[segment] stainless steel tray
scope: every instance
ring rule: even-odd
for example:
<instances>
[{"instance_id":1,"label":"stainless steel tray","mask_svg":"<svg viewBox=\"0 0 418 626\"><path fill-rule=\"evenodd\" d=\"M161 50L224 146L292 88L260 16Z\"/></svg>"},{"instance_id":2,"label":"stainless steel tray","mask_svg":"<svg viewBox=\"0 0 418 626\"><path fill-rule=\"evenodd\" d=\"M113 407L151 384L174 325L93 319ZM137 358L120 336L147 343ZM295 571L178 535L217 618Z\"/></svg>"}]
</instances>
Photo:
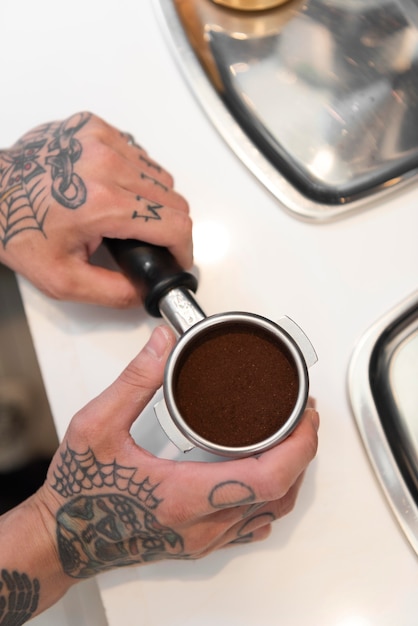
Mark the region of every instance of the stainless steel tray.
<instances>
[{"instance_id":1,"label":"stainless steel tray","mask_svg":"<svg viewBox=\"0 0 418 626\"><path fill-rule=\"evenodd\" d=\"M349 374L349 393L354 414L366 449L377 476L392 508L401 526L418 555L418 291L381 319L363 336L353 354Z\"/></svg>"},{"instance_id":2,"label":"stainless steel tray","mask_svg":"<svg viewBox=\"0 0 418 626\"><path fill-rule=\"evenodd\" d=\"M208 0L159 0L163 22L180 64L195 94L223 137L248 167L284 205L299 217L317 220L328 220L359 209L418 176L418 0L295 0L275 9L250 14L221 7Z\"/></svg>"}]
</instances>

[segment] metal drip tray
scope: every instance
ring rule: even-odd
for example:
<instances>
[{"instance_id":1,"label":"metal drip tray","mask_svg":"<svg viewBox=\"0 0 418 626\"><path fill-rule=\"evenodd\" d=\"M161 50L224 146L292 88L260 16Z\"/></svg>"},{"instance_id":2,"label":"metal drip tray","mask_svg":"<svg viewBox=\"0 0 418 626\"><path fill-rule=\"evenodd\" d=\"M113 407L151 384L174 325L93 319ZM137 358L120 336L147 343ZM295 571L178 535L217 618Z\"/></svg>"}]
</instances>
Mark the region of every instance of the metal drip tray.
<instances>
[{"instance_id":1,"label":"metal drip tray","mask_svg":"<svg viewBox=\"0 0 418 626\"><path fill-rule=\"evenodd\" d=\"M410 542L418 555L418 291L383 318L364 335L353 354L349 375L349 390L353 411L365 446L373 466L394 512Z\"/></svg>"},{"instance_id":2,"label":"metal drip tray","mask_svg":"<svg viewBox=\"0 0 418 626\"><path fill-rule=\"evenodd\" d=\"M290 209L304 218L327 219L358 208L382 193L418 176L418 0L293 0L276 9L249 14L220 7L209 0L158 0L182 67L193 89L220 132L253 173Z\"/></svg>"}]
</instances>

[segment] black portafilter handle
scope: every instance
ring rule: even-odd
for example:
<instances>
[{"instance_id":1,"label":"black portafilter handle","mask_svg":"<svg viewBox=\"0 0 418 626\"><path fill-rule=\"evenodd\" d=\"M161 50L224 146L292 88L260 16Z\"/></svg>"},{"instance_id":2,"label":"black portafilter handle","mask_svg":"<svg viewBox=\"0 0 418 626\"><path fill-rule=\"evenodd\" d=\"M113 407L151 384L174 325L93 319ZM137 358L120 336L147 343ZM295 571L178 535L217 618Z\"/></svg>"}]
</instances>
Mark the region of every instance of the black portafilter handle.
<instances>
[{"instance_id":1,"label":"black portafilter handle","mask_svg":"<svg viewBox=\"0 0 418 626\"><path fill-rule=\"evenodd\" d=\"M197 291L197 281L196 277L182 268L167 248L158 246L132 239L125 240L105 238L104 242L116 262L127 277L139 288L143 298L146 311L153 317L161 317L159 306L160 299L173 289L180 288L185 288L193 292Z\"/></svg>"}]
</instances>

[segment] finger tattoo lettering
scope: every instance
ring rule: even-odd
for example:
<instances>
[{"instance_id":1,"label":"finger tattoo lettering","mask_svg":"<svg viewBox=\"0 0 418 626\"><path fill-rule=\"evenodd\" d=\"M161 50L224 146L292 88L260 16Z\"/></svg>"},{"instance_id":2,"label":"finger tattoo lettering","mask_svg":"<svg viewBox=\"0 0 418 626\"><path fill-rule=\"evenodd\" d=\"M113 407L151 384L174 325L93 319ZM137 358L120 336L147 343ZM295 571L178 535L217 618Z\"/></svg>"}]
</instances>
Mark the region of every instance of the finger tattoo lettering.
<instances>
[{"instance_id":1,"label":"finger tattoo lettering","mask_svg":"<svg viewBox=\"0 0 418 626\"><path fill-rule=\"evenodd\" d=\"M150 160L142 154L139 155L139 160L140 160L146 164L149 168L153 168L154 169L159 173L162 171L160 166L156 163Z\"/></svg>"},{"instance_id":2,"label":"finger tattoo lettering","mask_svg":"<svg viewBox=\"0 0 418 626\"><path fill-rule=\"evenodd\" d=\"M158 186L164 190L164 191L168 191L168 187L156 179L150 176L143 172L140 173L140 178L144 180L148 180L151 181L154 185Z\"/></svg>"},{"instance_id":3,"label":"finger tattoo lettering","mask_svg":"<svg viewBox=\"0 0 418 626\"><path fill-rule=\"evenodd\" d=\"M146 199L139 195L137 195L135 199L139 202L144 201L145 205L144 213L134 210L132 215L132 219L144 219L146 223L149 219L157 220L161 220L162 218L158 211L163 208L163 205L158 203L149 203Z\"/></svg>"}]
</instances>

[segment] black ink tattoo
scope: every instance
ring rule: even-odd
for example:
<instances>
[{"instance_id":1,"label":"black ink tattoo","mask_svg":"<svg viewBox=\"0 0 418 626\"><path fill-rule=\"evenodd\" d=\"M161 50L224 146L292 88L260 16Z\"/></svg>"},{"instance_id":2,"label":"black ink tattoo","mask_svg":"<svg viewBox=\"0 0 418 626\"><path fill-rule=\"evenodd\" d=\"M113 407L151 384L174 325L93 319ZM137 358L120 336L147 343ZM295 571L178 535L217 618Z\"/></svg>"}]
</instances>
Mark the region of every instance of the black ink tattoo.
<instances>
[{"instance_id":1,"label":"black ink tattoo","mask_svg":"<svg viewBox=\"0 0 418 626\"><path fill-rule=\"evenodd\" d=\"M94 496L79 496L61 508L57 515L57 539L60 558L65 572L72 577L85 578L113 568L142 563L164 558L179 558L184 548L182 538L170 528L160 525L154 515L143 505L131 498L121 495L112 493Z\"/></svg>"},{"instance_id":2,"label":"black ink tattoo","mask_svg":"<svg viewBox=\"0 0 418 626\"><path fill-rule=\"evenodd\" d=\"M40 587L38 579L32 579L24 573L23 574L16 571L10 571L3 569L0 574L0 626L20 626L32 617L36 611L38 606Z\"/></svg>"},{"instance_id":3,"label":"black ink tattoo","mask_svg":"<svg viewBox=\"0 0 418 626\"><path fill-rule=\"evenodd\" d=\"M114 487L130 496L137 498L150 509L156 509L161 501L156 498L154 491L158 485L151 486L148 477L139 482L135 480L136 468L123 467L115 462L104 464L98 461L90 448L84 453L77 453L68 447L61 454L61 462L54 472L55 482L52 487L65 498L95 489Z\"/></svg>"},{"instance_id":4,"label":"black ink tattoo","mask_svg":"<svg viewBox=\"0 0 418 626\"><path fill-rule=\"evenodd\" d=\"M132 215L132 219L142 218L146 222L151 219L158 220L162 220L161 215L157 211L163 208L163 205L156 203L150 204L146 199L139 195L137 195L135 199L139 202L144 200L146 204L146 209L149 213L142 214L135 210Z\"/></svg>"},{"instance_id":5,"label":"black ink tattoo","mask_svg":"<svg viewBox=\"0 0 418 626\"><path fill-rule=\"evenodd\" d=\"M160 173L161 172L161 168L159 165L145 157L142 153L140 156L139 154L139 160L143 161L147 166L154 169L158 172Z\"/></svg>"},{"instance_id":6,"label":"black ink tattoo","mask_svg":"<svg viewBox=\"0 0 418 626\"><path fill-rule=\"evenodd\" d=\"M150 180L154 185L158 186L164 190L164 191L168 191L168 187L156 179L148 175L141 171L140 176L143 180Z\"/></svg>"},{"instance_id":7,"label":"black ink tattoo","mask_svg":"<svg viewBox=\"0 0 418 626\"><path fill-rule=\"evenodd\" d=\"M40 179L47 171L38 163L39 152L45 143L45 141L28 141L23 149L10 151L2 156L0 170L0 237L4 248L10 239L18 234L23 230L39 230L44 233L43 226L49 208L47 200L47 192L44 186L40 183Z\"/></svg>"},{"instance_id":8,"label":"black ink tattoo","mask_svg":"<svg viewBox=\"0 0 418 626\"><path fill-rule=\"evenodd\" d=\"M74 170L74 165L82 153L82 146L74 135L90 120L90 114L82 113L60 123L45 124L28 133L10 150L0 152L0 240L4 248L11 239L26 230L38 230L46 237L44 225L49 208L49 199L50 195L62 206L68 209L76 209L86 202L87 192L84 182ZM51 178L48 184L48 170Z\"/></svg>"},{"instance_id":9,"label":"black ink tattoo","mask_svg":"<svg viewBox=\"0 0 418 626\"><path fill-rule=\"evenodd\" d=\"M255 500L255 495L251 487L239 481L226 481L215 486L212 490L209 496L209 501L212 507L216 508L216 509L229 508L233 506L240 506L246 504L252 504Z\"/></svg>"},{"instance_id":10,"label":"black ink tattoo","mask_svg":"<svg viewBox=\"0 0 418 626\"><path fill-rule=\"evenodd\" d=\"M132 146L141 150L144 150L141 145L137 143L134 137L131 133L125 132L120 132L120 136L124 138L127 141L128 145Z\"/></svg>"},{"instance_id":11,"label":"black ink tattoo","mask_svg":"<svg viewBox=\"0 0 418 626\"><path fill-rule=\"evenodd\" d=\"M171 529L159 523L154 513L161 501L153 494L158 485L152 486L148 477L139 482L135 480L136 468L123 467L115 462L105 464L99 463L90 449L82 455L68 448L61 455L61 462L54 473L55 481L53 488L65 498L95 489L106 488L105 492L98 495L76 495L57 512L57 540L60 558L64 571L72 577L83 578L117 567L170 558L187 558L182 537Z\"/></svg>"},{"instance_id":12,"label":"black ink tattoo","mask_svg":"<svg viewBox=\"0 0 418 626\"><path fill-rule=\"evenodd\" d=\"M275 521L275 516L270 512L266 512L252 517L244 522L238 530L236 539L230 542L232 544L243 543L247 543L251 541L253 537L254 528L259 528Z\"/></svg>"},{"instance_id":13,"label":"black ink tattoo","mask_svg":"<svg viewBox=\"0 0 418 626\"><path fill-rule=\"evenodd\" d=\"M165 559L189 559L195 557L185 552L183 536L158 521L157 510L163 501L156 494L159 484L152 484L148 476L139 480L137 468L123 466L114 461L102 464L88 448L83 454L73 450L67 445L53 471L54 480L51 487L68 501L58 511L56 517L56 528L58 551L63 569L70 576L77 578L86 578L113 568ZM208 495L209 504L215 509L246 505L248 513L255 502L255 495L251 487L241 482L232 480L217 484ZM257 516L245 520L240 528L236 542L243 542L251 538L251 524Z\"/></svg>"},{"instance_id":14,"label":"black ink tattoo","mask_svg":"<svg viewBox=\"0 0 418 626\"><path fill-rule=\"evenodd\" d=\"M51 166L52 185L51 190L52 196L64 207L70 209L75 209L84 204L87 195L87 191L84 183L78 174L74 172L73 165L80 157L82 150L81 144L74 136L86 123L90 117L81 115L73 117L63 122L54 134L54 140L48 145L48 151L55 153L46 158L46 163Z\"/></svg>"},{"instance_id":15,"label":"black ink tattoo","mask_svg":"<svg viewBox=\"0 0 418 626\"><path fill-rule=\"evenodd\" d=\"M259 502L257 503L251 504L244 513L243 515L243 519L247 519L249 517L259 509L263 507L267 503L263 502Z\"/></svg>"}]
</instances>

